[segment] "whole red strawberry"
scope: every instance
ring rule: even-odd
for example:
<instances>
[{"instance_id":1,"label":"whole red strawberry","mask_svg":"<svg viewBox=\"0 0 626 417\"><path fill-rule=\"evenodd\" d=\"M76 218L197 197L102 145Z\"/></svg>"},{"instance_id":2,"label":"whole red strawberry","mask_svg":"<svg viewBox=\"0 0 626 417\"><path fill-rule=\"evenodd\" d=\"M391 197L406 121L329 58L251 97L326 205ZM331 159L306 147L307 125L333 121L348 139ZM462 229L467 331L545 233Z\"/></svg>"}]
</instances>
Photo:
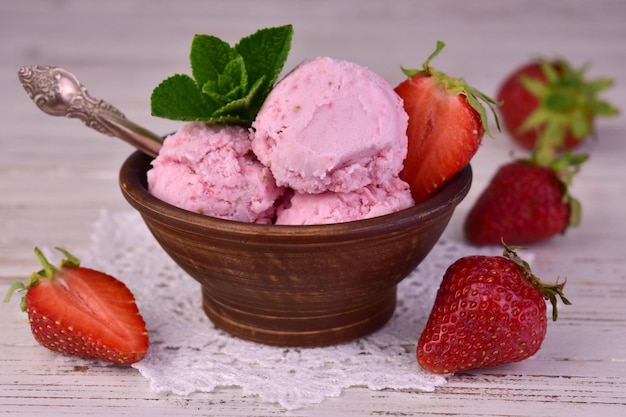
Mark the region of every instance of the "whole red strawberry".
<instances>
[{"instance_id":1,"label":"whole red strawberry","mask_svg":"<svg viewBox=\"0 0 626 417\"><path fill-rule=\"evenodd\" d=\"M595 116L611 116L617 114L617 109L609 103L598 98L600 93L612 86L612 80L604 78L591 80L585 80L586 67L575 70L564 60L538 60L529 63L515 70L498 89L497 98L501 103L500 112L504 126L513 139L527 149L534 149L539 146L558 151L571 149L593 133Z\"/></svg>"},{"instance_id":2,"label":"whole red strawberry","mask_svg":"<svg viewBox=\"0 0 626 417\"><path fill-rule=\"evenodd\" d=\"M565 232L569 226L577 225L580 220L580 203L568 194L568 187L572 177L587 157L583 155L572 155L568 153L552 162L550 166L539 165L535 160L515 160L500 167L476 201L465 219L464 228L465 237L471 244L478 245L499 244L502 240L514 245L528 244L544 240Z\"/></svg>"},{"instance_id":3,"label":"whole red strawberry","mask_svg":"<svg viewBox=\"0 0 626 417\"><path fill-rule=\"evenodd\" d=\"M553 306L552 319L557 319L557 295L566 304L571 304L563 294L564 283L552 285L545 285L531 273L528 264L521 260L513 250L507 247L503 256L470 256L459 259L450 266L445 273L425 328L419 339L417 349L417 361L424 369L437 373L444 374L520 361L534 355L540 348L545 337L547 329L546 304L544 299L549 299Z\"/></svg>"},{"instance_id":4,"label":"whole red strawberry","mask_svg":"<svg viewBox=\"0 0 626 417\"><path fill-rule=\"evenodd\" d=\"M430 62L446 45L438 41L436 50L424 63L422 69L402 69L408 77L395 88L396 93L403 99L405 110L409 116L407 132L408 140L408 153L400 177L410 185L412 196L416 202L424 201L467 165L476 152L485 132L489 133L486 109L478 100L484 101L491 109L498 123L497 116L491 105L497 102L468 85L463 79L451 77L429 66Z\"/></svg>"},{"instance_id":5,"label":"whole red strawberry","mask_svg":"<svg viewBox=\"0 0 626 417\"><path fill-rule=\"evenodd\" d=\"M66 256L59 268L53 267L37 247L35 251L43 266L42 270L32 274L28 285L18 282L13 285L5 298L5 302L9 301L12 294L17 290L27 290L21 301L22 310L27 312L34 338L43 346L53 351L69 355L91 358L118 364L129 364L142 360L147 351L149 341L144 321L139 312L133 295L124 283L109 275L92 269L81 267L79 260L63 249L56 248Z\"/></svg>"}]
</instances>

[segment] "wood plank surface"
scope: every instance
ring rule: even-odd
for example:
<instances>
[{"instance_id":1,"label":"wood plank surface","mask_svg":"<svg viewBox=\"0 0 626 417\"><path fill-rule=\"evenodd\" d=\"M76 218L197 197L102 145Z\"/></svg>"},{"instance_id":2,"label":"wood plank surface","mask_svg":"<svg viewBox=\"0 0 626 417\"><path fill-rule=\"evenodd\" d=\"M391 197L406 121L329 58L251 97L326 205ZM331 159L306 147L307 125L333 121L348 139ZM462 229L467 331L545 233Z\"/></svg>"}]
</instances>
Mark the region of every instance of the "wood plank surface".
<instances>
[{"instance_id":1,"label":"wood plank surface","mask_svg":"<svg viewBox=\"0 0 626 417\"><path fill-rule=\"evenodd\" d=\"M223 388L214 393L183 396L155 394L137 370L111 367L76 367L37 346L16 303L0 304L0 415L43 416L288 416L399 416L422 415L531 416L620 416L626 413L626 228L623 214L626 203L626 120L623 115L626 104L626 3L622 0L575 0L451 1L369 0L265 1L32 0L0 2L0 289L38 269L33 246L90 247L92 226L102 209L130 209L117 187L118 168L132 149L125 143L89 130L78 121L43 115L27 97L16 76L17 67L34 64L63 66L76 74L94 97L104 98L122 110L127 117L159 133L174 131L177 123L150 117L149 99L152 89L164 78L176 72L188 73L188 48L195 33L211 33L232 43L261 27L291 23L296 31L287 69L306 58L327 55L366 65L394 84L404 78L398 66L419 66L440 38L448 44L433 66L463 78L488 94L493 94L506 73L536 55L564 56L576 65L591 62L590 76L611 76L617 85L604 96L622 109L621 116L597 122L597 138L580 149L593 155L579 175L572 191L584 204L583 223L563 236L533 247L535 272L544 277L568 277L568 296L574 302L549 329L543 348L535 357L518 364L457 374L433 393L387 390L378 392L359 387L349 389L340 396L301 410L287 411L234 388ZM486 139L473 162L475 178L470 194L457 211L449 227L460 227L463 217L498 165L520 152L503 133Z\"/></svg>"}]
</instances>

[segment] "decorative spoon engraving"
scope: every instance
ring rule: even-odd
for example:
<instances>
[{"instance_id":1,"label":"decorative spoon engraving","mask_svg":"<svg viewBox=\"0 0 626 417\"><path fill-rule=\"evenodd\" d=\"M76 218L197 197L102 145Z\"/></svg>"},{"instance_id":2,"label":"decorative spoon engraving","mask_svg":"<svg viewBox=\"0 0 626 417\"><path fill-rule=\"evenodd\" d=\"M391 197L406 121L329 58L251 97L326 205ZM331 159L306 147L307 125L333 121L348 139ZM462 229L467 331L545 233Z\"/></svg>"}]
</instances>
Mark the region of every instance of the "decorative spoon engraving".
<instances>
[{"instance_id":1,"label":"decorative spoon engraving","mask_svg":"<svg viewBox=\"0 0 626 417\"><path fill-rule=\"evenodd\" d=\"M161 148L163 141L162 137L130 121L117 109L103 100L92 98L88 93L86 89L73 74L63 68L50 66L23 66L18 71L18 76L22 85L29 96L42 111L54 116L63 116L79 119L89 127L107 135L120 138L150 156L156 156Z\"/></svg>"}]
</instances>

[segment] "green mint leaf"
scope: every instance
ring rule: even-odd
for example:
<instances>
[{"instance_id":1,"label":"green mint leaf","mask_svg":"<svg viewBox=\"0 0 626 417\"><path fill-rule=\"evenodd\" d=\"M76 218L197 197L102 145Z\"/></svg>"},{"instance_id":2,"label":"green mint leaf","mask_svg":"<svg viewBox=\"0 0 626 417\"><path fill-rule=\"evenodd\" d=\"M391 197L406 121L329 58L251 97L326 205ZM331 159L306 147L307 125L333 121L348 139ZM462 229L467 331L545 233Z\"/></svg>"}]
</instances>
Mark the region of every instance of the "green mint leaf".
<instances>
[{"instance_id":1,"label":"green mint leaf","mask_svg":"<svg viewBox=\"0 0 626 417\"><path fill-rule=\"evenodd\" d=\"M158 86L153 91L151 98L151 111L154 116L173 120L188 121L200 121L205 119L207 114L211 114L219 107L216 105L211 106L204 98L193 79L186 75L177 74L165 80Z\"/></svg>"},{"instance_id":2,"label":"green mint leaf","mask_svg":"<svg viewBox=\"0 0 626 417\"><path fill-rule=\"evenodd\" d=\"M220 107L226 105L228 102L242 98L247 92L247 75L244 62L242 57L239 56L232 60L226 65L222 74L219 74L216 80L210 80L205 83L202 88L202 92L210 96Z\"/></svg>"},{"instance_id":3,"label":"green mint leaf","mask_svg":"<svg viewBox=\"0 0 626 417\"><path fill-rule=\"evenodd\" d=\"M284 26L262 29L247 37L241 39L235 48L244 59L249 79L255 81L265 76L265 80L261 86L258 96L252 105L258 105L255 114L272 87L281 72L289 53L293 36L293 28L290 24Z\"/></svg>"},{"instance_id":4,"label":"green mint leaf","mask_svg":"<svg viewBox=\"0 0 626 417\"><path fill-rule=\"evenodd\" d=\"M245 120L251 119L250 110L251 102L258 96L260 89L264 83L264 77L261 77L253 86L247 95L236 100L234 100L213 112L215 116L236 115Z\"/></svg>"},{"instance_id":5,"label":"green mint leaf","mask_svg":"<svg viewBox=\"0 0 626 417\"><path fill-rule=\"evenodd\" d=\"M259 89L263 82L264 78L260 78L250 91L248 95L239 99L230 101L226 104L213 112L213 113L205 122L219 124L231 124L248 125L253 118L250 115L250 104L253 98L257 96ZM215 93L211 93L211 96L215 96Z\"/></svg>"},{"instance_id":6,"label":"green mint leaf","mask_svg":"<svg viewBox=\"0 0 626 417\"><path fill-rule=\"evenodd\" d=\"M216 37L208 35L196 35L192 42L190 57L192 77L177 74L162 82L153 92L151 99L152 115L182 121L204 121L208 123L223 123L250 126L264 101L282 70L290 49L294 29L289 25L277 27L262 29L242 39L233 47Z\"/></svg>"},{"instance_id":7,"label":"green mint leaf","mask_svg":"<svg viewBox=\"0 0 626 417\"><path fill-rule=\"evenodd\" d=\"M190 56L190 62L193 76L199 88L203 87L207 81L216 81L221 73L222 74L228 63L240 56L229 44L214 36L206 35L196 35L192 42Z\"/></svg>"}]
</instances>

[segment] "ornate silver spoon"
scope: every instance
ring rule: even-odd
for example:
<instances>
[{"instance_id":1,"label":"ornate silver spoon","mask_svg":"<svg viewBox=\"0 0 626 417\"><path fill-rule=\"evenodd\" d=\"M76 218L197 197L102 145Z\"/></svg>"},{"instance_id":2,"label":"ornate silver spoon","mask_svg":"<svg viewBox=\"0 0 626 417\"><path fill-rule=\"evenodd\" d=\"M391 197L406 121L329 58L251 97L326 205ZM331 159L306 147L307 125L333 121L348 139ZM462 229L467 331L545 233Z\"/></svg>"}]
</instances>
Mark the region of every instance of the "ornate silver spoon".
<instances>
[{"instance_id":1,"label":"ornate silver spoon","mask_svg":"<svg viewBox=\"0 0 626 417\"><path fill-rule=\"evenodd\" d=\"M18 71L18 76L22 85L30 97L41 110L53 116L63 116L79 119L89 127L107 135L120 138L129 143L141 151L151 156L156 156L161 148L163 141L162 137L130 121L117 109L103 100L95 99L88 94L86 89L73 74L63 68L50 66L23 66Z\"/></svg>"}]
</instances>

